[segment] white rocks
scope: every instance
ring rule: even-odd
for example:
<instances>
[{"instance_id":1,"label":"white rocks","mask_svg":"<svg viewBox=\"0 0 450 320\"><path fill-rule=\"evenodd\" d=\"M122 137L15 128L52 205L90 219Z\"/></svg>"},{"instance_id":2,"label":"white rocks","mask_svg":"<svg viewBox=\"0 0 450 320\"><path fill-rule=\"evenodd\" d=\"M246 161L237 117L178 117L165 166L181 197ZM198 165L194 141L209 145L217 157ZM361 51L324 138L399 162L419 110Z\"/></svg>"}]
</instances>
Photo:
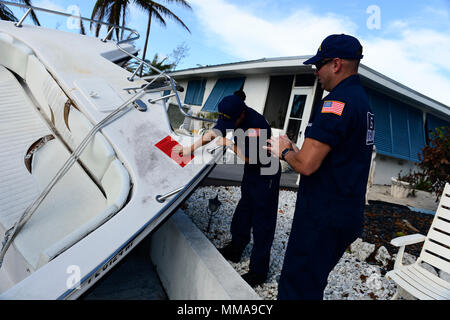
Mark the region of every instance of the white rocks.
<instances>
[{"instance_id":1,"label":"white rocks","mask_svg":"<svg viewBox=\"0 0 450 320\"><path fill-rule=\"evenodd\" d=\"M370 265L365 262L358 261L356 256L346 252L332 271L328 278L328 284L323 295L325 300L362 300L375 299L379 300L390 299L395 292L396 287L394 282L383 277L378 266Z\"/></svg>"},{"instance_id":2,"label":"white rocks","mask_svg":"<svg viewBox=\"0 0 450 320\"><path fill-rule=\"evenodd\" d=\"M359 238L353 242L350 247L352 253L356 256L358 260L363 261L364 261L374 252L375 248L375 244L371 244L369 243L363 242L361 238Z\"/></svg>"},{"instance_id":3,"label":"white rocks","mask_svg":"<svg viewBox=\"0 0 450 320\"><path fill-rule=\"evenodd\" d=\"M384 266L386 266L391 259L391 256L388 251L384 246L381 246L377 251L376 255L375 256L375 260L379 262Z\"/></svg>"},{"instance_id":4,"label":"white rocks","mask_svg":"<svg viewBox=\"0 0 450 320\"><path fill-rule=\"evenodd\" d=\"M410 254L406 252L404 252L402 262L403 265L409 265L414 263L417 259L415 256ZM393 254L393 260L395 261L397 257L397 254Z\"/></svg>"},{"instance_id":5,"label":"white rocks","mask_svg":"<svg viewBox=\"0 0 450 320\"><path fill-rule=\"evenodd\" d=\"M281 167L282 171L282 173L292 172L293 170L292 168L286 161L280 160Z\"/></svg>"},{"instance_id":6,"label":"white rocks","mask_svg":"<svg viewBox=\"0 0 450 320\"><path fill-rule=\"evenodd\" d=\"M390 299L395 292L396 287L394 282L383 277L379 266L367 264L365 261L375 249L375 245L366 243L359 239L353 244L352 254L346 252L329 275L328 284L324 293L324 300L338 300L347 299L351 300ZM233 214L241 195L240 187L206 187L198 188L186 202L187 206L185 212L218 249L231 240L230 227ZM270 267L267 282L253 289L264 299L269 300L277 299L278 284L292 223L297 193L290 191L280 191L276 231L271 251ZM251 241L244 252L240 263L229 263L241 275L248 272L249 260L253 242ZM222 204L213 216L209 232L206 231L210 215L207 208L209 199L213 198L217 195ZM387 257L383 249L381 249L380 257Z\"/></svg>"}]
</instances>

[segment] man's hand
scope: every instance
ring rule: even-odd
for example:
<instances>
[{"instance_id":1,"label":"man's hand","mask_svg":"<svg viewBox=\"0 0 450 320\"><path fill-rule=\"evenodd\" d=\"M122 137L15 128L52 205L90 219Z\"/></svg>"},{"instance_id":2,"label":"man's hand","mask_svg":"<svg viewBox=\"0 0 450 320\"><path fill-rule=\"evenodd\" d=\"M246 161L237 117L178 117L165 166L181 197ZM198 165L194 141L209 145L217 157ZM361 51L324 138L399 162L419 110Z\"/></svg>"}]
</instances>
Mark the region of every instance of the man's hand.
<instances>
[{"instance_id":1,"label":"man's hand","mask_svg":"<svg viewBox=\"0 0 450 320\"><path fill-rule=\"evenodd\" d=\"M290 144L292 149L296 152L300 151L299 150L299 149L295 143L290 140L286 134L282 136L280 136L280 140L281 139L288 141ZM285 149L281 149L282 152Z\"/></svg>"},{"instance_id":2,"label":"man's hand","mask_svg":"<svg viewBox=\"0 0 450 320\"><path fill-rule=\"evenodd\" d=\"M184 147L180 145L177 145L172 149L172 153L175 155L179 155L180 157L187 156L191 154L191 147Z\"/></svg>"},{"instance_id":3,"label":"man's hand","mask_svg":"<svg viewBox=\"0 0 450 320\"><path fill-rule=\"evenodd\" d=\"M224 137L219 137L216 142L217 145L220 146L233 146L233 142L230 140Z\"/></svg>"},{"instance_id":4,"label":"man's hand","mask_svg":"<svg viewBox=\"0 0 450 320\"><path fill-rule=\"evenodd\" d=\"M279 159L281 159L281 152L287 148L292 148L292 141L285 135L283 136L276 137L272 136L271 138L267 140L268 146L263 146L264 149L268 150L271 154Z\"/></svg>"}]
</instances>

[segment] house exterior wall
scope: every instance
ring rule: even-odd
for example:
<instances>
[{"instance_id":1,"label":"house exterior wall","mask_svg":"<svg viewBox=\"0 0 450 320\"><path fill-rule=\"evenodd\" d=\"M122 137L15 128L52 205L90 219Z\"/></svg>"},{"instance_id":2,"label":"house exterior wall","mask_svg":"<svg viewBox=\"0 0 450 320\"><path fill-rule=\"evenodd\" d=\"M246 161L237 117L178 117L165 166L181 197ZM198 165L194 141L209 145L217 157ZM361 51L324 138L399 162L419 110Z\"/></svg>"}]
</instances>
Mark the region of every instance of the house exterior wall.
<instances>
[{"instance_id":1,"label":"house exterior wall","mask_svg":"<svg viewBox=\"0 0 450 320\"><path fill-rule=\"evenodd\" d=\"M399 173L406 174L412 169L416 168L415 164L417 160L411 155L415 149L402 158L396 156L395 147L399 148L403 146L402 141L398 140L398 131L403 132L403 129L395 128L396 125L392 114L389 119L391 134L390 138L392 142L392 155L388 152L377 152L374 184L391 184L391 177L397 177ZM246 75L243 89L246 94L246 104L263 115L268 93L271 76L270 72L258 74ZM426 110L421 104L408 101L403 102L386 94L378 87L376 91L383 96L384 101L389 105L401 102L409 115L409 109L413 109L423 115L424 132L425 132L426 114L434 114L431 110ZM217 81L221 76L220 75L207 78L202 106L193 106L192 110L196 112L200 111L211 93ZM179 95L181 100L184 103L184 98L187 88L188 80L184 80L179 83L185 88L185 92ZM408 134L411 138L417 126L411 128L408 121ZM450 117L445 117L434 115L449 123ZM373 91L370 82L366 82L364 86L369 88L369 91ZM280 130L274 129L273 131L274 135L278 135ZM377 131L377 119L375 125ZM322 94L326 96L328 92ZM410 146L412 140L409 140ZM426 145L424 140L423 145Z\"/></svg>"},{"instance_id":2,"label":"house exterior wall","mask_svg":"<svg viewBox=\"0 0 450 320\"><path fill-rule=\"evenodd\" d=\"M401 170L403 174L408 174L410 169L414 170L416 167L414 162L377 154L375 159L376 163L375 169L374 184L385 185L391 185L391 177L397 177Z\"/></svg>"},{"instance_id":3,"label":"house exterior wall","mask_svg":"<svg viewBox=\"0 0 450 320\"><path fill-rule=\"evenodd\" d=\"M267 75L257 75L253 76L248 76L245 81L243 90L246 94L246 104L260 113L263 114L268 90L270 81L270 77Z\"/></svg>"}]
</instances>

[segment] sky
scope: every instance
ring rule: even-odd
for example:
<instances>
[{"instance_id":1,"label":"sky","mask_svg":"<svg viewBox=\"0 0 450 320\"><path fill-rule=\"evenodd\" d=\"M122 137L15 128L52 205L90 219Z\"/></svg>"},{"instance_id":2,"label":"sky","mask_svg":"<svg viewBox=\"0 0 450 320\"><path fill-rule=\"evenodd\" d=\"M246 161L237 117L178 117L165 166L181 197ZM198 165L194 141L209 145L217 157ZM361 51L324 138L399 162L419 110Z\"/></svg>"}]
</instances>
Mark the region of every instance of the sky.
<instances>
[{"instance_id":1,"label":"sky","mask_svg":"<svg viewBox=\"0 0 450 320\"><path fill-rule=\"evenodd\" d=\"M181 69L266 58L309 55L315 54L323 39L328 35L342 33L353 35L360 40L364 48L363 64L433 99L450 106L450 0L395 0L351 0L347 1L323 0L308 1L292 0L187 0L193 10L186 9L174 4L159 0L180 17L189 28L190 33L172 20L168 19L166 28L154 21L151 28L148 58L152 58L156 52L161 57L170 56L174 49L181 45L185 46L187 55L176 68ZM34 6L72 13L78 6L83 17L90 17L95 1L79 0L33 0ZM147 14L132 4L127 14L129 27L137 30L142 37L135 44L142 51L145 39L147 23ZM43 13L37 13L43 26L77 33L66 17L56 17ZM24 11L20 9L13 9L19 19ZM26 23L32 23L27 17Z\"/></svg>"}]
</instances>

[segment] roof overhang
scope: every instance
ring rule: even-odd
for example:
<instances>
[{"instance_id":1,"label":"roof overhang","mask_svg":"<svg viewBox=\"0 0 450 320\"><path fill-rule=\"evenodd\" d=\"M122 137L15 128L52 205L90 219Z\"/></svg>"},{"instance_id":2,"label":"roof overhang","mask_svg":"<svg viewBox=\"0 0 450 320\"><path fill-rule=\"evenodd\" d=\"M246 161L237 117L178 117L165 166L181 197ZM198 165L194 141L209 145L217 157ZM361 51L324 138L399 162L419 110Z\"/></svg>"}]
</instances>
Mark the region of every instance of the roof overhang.
<instances>
[{"instance_id":1,"label":"roof overhang","mask_svg":"<svg viewBox=\"0 0 450 320\"><path fill-rule=\"evenodd\" d=\"M312 56L294 56L292 57L270 58L217 65L186 69L170 73L171 76L178 81L206 77L229 77L233 76L269 74L271 75L313 73L315 69L302 63ZM422 108L426 111L432 111L446 118L450 118L450 107L442 103L428 97L362 64L361 63L359 71L363 84L399 100Z\"/></svg>"},{"instance_id":2,"label":"roof overhang","mask_svg":"<svg viewBox=\"0 0 450 320\"><path fill-rule=\"evenodd\" d=\"M248 61L210 66L205 66L197 68L193 68L177 71L170 73L171 76L178 80L191 79L197 77L217 77L241 75L276 74L308 73L312 73L314 69L311 66L303 65L303 62L309 58L304 56L302 57L270 58L265 58L257 60Z\"/></svg>"},{"instance_id":3,"label":"roof overhang","mask_svg":"<svg viewBox=\"0 0 450 320\"><path fill-rule=\"evenodd\" d=\"M420 107L426 111L432 111L448 119L450 116L450 107L442 103L428 97L384 75L366 66L361 64L359 71L361 77L362 83L367 85L376 90L406 103Z\"/></svg>"}]
</instances>

